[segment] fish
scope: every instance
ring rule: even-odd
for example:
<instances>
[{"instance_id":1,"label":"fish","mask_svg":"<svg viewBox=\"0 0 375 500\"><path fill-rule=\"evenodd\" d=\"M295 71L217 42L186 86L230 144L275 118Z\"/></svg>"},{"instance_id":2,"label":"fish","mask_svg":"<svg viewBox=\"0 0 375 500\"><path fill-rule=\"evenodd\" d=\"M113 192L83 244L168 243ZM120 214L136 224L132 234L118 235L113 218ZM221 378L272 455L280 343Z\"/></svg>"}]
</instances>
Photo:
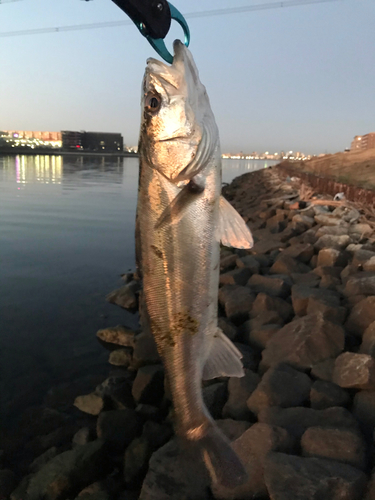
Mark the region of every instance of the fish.
<instances>
[{"instance_id":1,"label":"fish","mask_svg":"<svg viewBox=\"0 0 375 500\"><path fill-rule=\"evenodd\" d=\"M253 246L252 235L241 216L221 195L221 159L219 134L208 96L191 53L183 43L177 40L174 44L174 57L171 65L152 58L148 59L142 86L141 110L142 114L138 149L140 165L136 222L136 256L138 272L143 284L141 315L141 327L150 331L154 338L168 378L174 409L175 434L198 448L214 483L233 488L246 481L246 470L227 439L214 422L204 403L202 393L202 381L220 377L240 377L244 375L240 352L217 326L220 258L220 244L247 249Z\"/></svg>"}]
</instances>

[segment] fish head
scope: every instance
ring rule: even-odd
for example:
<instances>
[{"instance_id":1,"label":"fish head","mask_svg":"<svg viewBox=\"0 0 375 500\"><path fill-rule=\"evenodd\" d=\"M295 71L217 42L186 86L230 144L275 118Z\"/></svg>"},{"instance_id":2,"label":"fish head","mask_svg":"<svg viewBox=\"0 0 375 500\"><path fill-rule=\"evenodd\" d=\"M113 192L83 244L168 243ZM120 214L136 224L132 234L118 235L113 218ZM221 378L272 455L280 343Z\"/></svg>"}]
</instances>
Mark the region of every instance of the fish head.
<instances>
[{"instance_id":1,"label":"fish head","mask_svg":"<svg viewBox=\"0 0 375 500\"><path fill-rule=\"evenodd\" d=\"M205 88L200 81L198 71L189 49L178 39L174 43L174 56L172 66L152 58L148 60L143 83L142 108L142 119L139 149L140 155L145 156L148 164L173 182L177 182L192 178L202 167L204 162L218 146L219 141L218 132Z\"/></svg>"}]
</instances>

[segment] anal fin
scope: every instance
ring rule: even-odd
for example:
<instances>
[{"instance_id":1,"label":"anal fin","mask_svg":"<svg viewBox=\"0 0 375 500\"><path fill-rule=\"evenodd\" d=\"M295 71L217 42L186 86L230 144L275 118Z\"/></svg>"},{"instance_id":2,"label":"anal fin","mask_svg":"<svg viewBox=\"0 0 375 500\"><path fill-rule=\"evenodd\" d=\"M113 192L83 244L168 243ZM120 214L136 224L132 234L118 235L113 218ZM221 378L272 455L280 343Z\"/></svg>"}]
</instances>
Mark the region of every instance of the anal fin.
<instances>
[{"instance_id":1,"label":"anal fin","mask_svg":"<svg viewBox=\"0 0 375 500\"><path fill-rule=\"evenodd\" d=\"M232 377L240 377L244 376L244 372L242 362L241 363L242 354L221 330L220 328L217 328L212 344L210 353L203 370L202 379L207 380L223 376Z\"/></svg>"},{"instance_id":2,"label":"anal fin","mask_svg":"<svg viewBox=\"0 0 375 500\"><path fill-rule=\"evenodd\" d=\"M220 196L219 215L219 231L221 243L226 246L243 249L251 249L254 243L250 229L246 226L245 222L238 212L234 208L223 196Z\"/></svg>"}]
</instances>

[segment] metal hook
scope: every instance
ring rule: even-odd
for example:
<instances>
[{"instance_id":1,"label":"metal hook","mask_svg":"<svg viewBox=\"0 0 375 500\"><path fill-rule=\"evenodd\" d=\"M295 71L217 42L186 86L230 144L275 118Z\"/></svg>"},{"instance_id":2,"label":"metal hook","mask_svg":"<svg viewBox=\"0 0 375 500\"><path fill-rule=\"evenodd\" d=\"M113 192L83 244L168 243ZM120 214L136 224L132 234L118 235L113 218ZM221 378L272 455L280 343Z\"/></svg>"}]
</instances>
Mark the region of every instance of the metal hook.
<instances>
[{"instance_id":1,"label":"metal hook","mask_svg":"<svg viewBox=\"0 0 375 500\"><path fill-rule=\"evenodd\" d=\"M142 35L148 40L151 45L162 58L166 61L171 64L173 63L173 56L168 50L166 46L163 38L156 39L151 37L147 34L146 26L142 23L136 23L137 26ZM168 3L171 14L171 18L178 22L182 28L184 32L184 43L188 48L190 41L190 31L185 19L179 11L169 1Z\"/></svg>"}]
</instances>

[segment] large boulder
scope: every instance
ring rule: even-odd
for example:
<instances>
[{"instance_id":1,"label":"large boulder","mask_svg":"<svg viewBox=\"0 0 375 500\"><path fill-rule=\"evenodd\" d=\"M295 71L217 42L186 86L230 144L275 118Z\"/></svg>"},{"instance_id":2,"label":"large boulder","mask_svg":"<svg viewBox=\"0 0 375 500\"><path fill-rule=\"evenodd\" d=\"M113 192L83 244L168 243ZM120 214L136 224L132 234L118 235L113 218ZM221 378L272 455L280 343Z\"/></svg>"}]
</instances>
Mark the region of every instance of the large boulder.
<instances>
[{"instance_id":1,"label":"large boulder","mask_svg":"<svg viewBox=\"0 0 375 500\"><path fill-rule=\"evenodd\" d=\"M318 458L305 458L273 452L268 455L265 462L265 481L270 497L275 500L314 500L318 499L331 500L361 500L366 486L367 479L365 474L352 466L330 460Z\"/></svg>"},{"instance_id":2,"label":"large boulder","mask_svg":"<svg viewBox=\"0 0 375 500\"><path fill-rule=\"evenodd\" d=\"M276 333L271 338L262 354L262 359L261 366L265 368L284 362L302 369L312 368L315 364L328 358L335 357L343 351L345 339L344 332L342 327L329 321L324 318L323 314L318 313L304 316L289 323Z\"/></svg>"}]
</instances>

